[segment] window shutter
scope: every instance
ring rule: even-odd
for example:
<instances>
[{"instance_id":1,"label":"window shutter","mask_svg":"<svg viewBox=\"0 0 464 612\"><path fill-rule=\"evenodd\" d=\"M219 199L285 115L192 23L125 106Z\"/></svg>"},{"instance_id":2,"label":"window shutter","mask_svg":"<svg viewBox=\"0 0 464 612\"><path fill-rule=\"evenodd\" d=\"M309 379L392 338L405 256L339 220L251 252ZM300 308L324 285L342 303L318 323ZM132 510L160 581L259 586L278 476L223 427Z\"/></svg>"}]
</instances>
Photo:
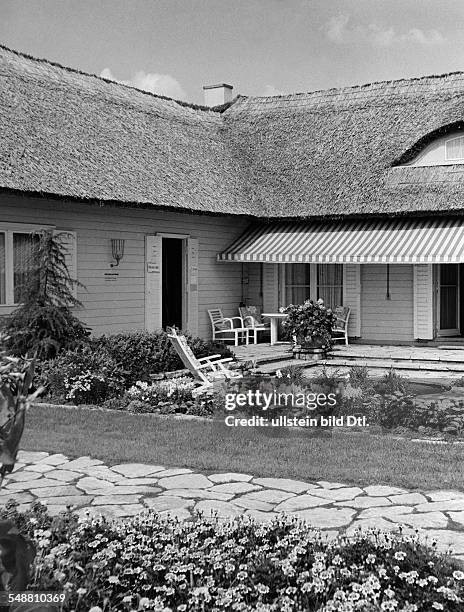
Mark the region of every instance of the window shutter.
<instances>
[{"instance_id":1,"label":"window shutter","mask_svg":"<svg viewBox=\"0 0 464 612\"><path fill-rule=\"evenodd\" d=\"M187 283L186 281L187 290L186 328L194 336L198 335L198 284L199 278L198 265L199 243L198 239L192 238L187 238Z\"/></svg>"},{"instance_id":2,"label":"window shutter","mask_svg":"<svg viewBox=\"0 0 464 612\"><path fill-rule=\"evenodd\" d=\"M145 240L145 327L147 331L155 331L162 328L162 236L146 235Z\"/></svg>"},{"instance_id":3,"label":"window shutter","mask_svg":"<svg viewBox=\"0 0 464 612\"><path fill-rule=\"evenodd\" d=\"M78 280L77 259L77 233L73 231L63 230L53 230L54 235L58 237L65 251L65 262L71 279ZM73 284L72 289L72 293L75 298L77 298L77 288L76 284Z\"/></svg>"},{"instance_id":4,"label":"window shutter","mask_svg":"<svg viewBox=\"0 0 464 612\"><path fill-rule=\"evenodd\" d=\"M414 339L433 339L433 271L432 264L418 264L413 266L414 304Z\"/></svg>"},{"instance_id":5,"label":"window shutter","mask_svg":"<svg viewBox=\"0 0 464 612\"><path fill-rule=\"evenodd\" d=\"M358 264L343 264L343 305L351 308L348 326L348 333L349 337L361 337L361 266Z\"/></svg>"},{"instance_id":6,"label":"window shutter","mask_svg":"<svg viewBox=\"0 0 464 612\"><path fill-rule=\"evenodd\" d=\"M274 313L278 311L279 304L278 301L278 264L270 264L264 263L263 266L263 311L269 313Z\"/></svg>"}]
</instances>

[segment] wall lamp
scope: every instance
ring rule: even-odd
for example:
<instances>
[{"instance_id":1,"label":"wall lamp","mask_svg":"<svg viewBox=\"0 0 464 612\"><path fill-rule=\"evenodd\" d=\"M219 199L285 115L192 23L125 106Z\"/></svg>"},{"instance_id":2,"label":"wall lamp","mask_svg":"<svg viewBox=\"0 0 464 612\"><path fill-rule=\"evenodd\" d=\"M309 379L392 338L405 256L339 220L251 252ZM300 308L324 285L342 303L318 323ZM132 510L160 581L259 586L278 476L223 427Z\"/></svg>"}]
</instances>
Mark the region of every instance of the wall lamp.
<instances>
[{"instance_id":1,"label":"wall lamp","mask_svg":"<svg viewBox=\"0 0 464 612\"><path fill-rule=\"evenodd\" d=\"M116 259L116 263L110 263L111 267L115 267L118 266L124 255L124 247L125 239L111 239L112 256L115 261Z\"/></svg>"}]
</instances>

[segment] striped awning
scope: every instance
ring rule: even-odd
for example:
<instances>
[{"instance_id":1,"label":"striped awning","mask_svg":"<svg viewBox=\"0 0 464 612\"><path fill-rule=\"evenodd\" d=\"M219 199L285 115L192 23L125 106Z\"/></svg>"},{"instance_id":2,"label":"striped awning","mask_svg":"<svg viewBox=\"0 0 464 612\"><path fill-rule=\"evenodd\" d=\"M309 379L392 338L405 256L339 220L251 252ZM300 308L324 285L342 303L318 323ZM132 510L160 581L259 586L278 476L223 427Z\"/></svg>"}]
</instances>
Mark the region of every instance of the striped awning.
<instances>
[{"instance_id":1,"label":"striped awning","mask_svg":"<svg viewBox=\"0 0 464 612\"><path fill-rule=\"evenodd\" d=\"M464 218L412 219L380 219L352 221L316 222L283 222L270 225L264 224L249 229L225 251L217 255L219 261L305 263L464 263Z\"/></svg>"}]
</instances>

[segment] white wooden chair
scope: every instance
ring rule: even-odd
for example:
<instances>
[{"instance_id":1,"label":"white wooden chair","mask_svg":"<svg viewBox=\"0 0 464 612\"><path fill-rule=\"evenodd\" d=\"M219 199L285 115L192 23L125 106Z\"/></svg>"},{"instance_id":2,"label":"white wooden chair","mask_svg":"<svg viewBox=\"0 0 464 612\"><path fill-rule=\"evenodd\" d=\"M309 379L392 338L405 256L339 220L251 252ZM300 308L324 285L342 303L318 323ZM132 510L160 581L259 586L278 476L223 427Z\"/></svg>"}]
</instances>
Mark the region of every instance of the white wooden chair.
<instances>
[{"instance_id":1,"label":"white wooden chair","mask_svg":"<svg viewBox=\"0 0 464 612\"><path fill-rule=\"evenodd\" d=\"M196 395L212 387L215 380L235 379L243 377L241 373L231 370L224 366L225 363L233 361L233 358L221 358L221 355L216 354L201 358L197 358L188 344L184 334L179 334L175 328L167 327L166 330L169 338L174 348L185 366L191 373L194 379L200 386L195 391Z\"/></svg>"},{"instance_id":2,"label":"white wooden chair","mask_svg":"<svg viewBox=\"0 0 464 612\"><path fill-rule=\"evenodd\" d=\"M351 309L348 307L339 306L334 309L334 313L336 320L334 327L332 329L332 339L334 342L338 340L343 340L347 346L349 344L348 339L348 326Z\"/></svg>"},{"instance_id":3,"label":"white wooden chair","mask_svg":"<svg viewBox=\"0 0 464 612\"><path fill-rule=\"evenodd\" d=\"M238 346L239 337L244 338L247 345L249 344L249 328L245 327L244 320L240 317L224 317L221 309L209 309L208 312L212 327L212 336L213 340L233 340L235 346ZM239 321L239 327L234 327L234 321Z\"/></svg>"},{"instance_id":4,"label":"white wooden chair","mask_svg":"<svg viewBox=\"0 0 464 612\"><path fill-rule=\"evenodd\" d=\"M244 326L249 329L249 334L251 334L255 345L258 341L258 334L262 332L270 333L270 325L263 322L261 316L261 311L259 307L253 306L249 306L239 307L239 314L244 323Z\"/></svg>"}]
</instances>

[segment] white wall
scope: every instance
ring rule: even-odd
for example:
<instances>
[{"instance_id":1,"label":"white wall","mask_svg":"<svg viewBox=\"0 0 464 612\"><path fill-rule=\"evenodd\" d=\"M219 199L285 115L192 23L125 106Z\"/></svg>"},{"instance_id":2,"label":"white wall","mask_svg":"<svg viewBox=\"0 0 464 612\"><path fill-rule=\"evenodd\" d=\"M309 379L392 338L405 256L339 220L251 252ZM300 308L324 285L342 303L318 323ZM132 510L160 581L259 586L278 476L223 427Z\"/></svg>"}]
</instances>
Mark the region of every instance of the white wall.
<instances>
[{"instance_id":1,"label":"white wall","mask_svg":"<svg viewBox=\"0 0 464 612\"><path fill-rule=\"evenodd\" d=\"M59 229L77 231L77 261L78 279L86 286L86 290L78 289L78 296L85 308L76 314L90 326L95 334L144 328L145 252L144 235L159 232L188 234L199 239L199 336L210 337L210 326L206 310L211 307L221 307L226 315L236 315L241 295L241 263L217 263L216 254L223 250L241 234L249 223L245 219L234 217L196 215L150 209L141 209L92 205L4 194L0 194L0 222L19 222L39 224L54 224ZM111 268L111 238L125 238L125 255L118 268ZM116 282L105 280L105 272L119 271Z\"/></svg>"},{"instance_id":2,"label":"white wall","mask_svg":"<svg viewBox=\"0 0 464 612\"><path fill-rule=\"evenodd\" d=\"M386 277L386 265L380 264L362 264L361 269L361 337L363 341L383 341L387 344L396 341L413 341L413 265L390 265L390 300L385 299L387 286Z\"/></svg>"}]
</instances>

